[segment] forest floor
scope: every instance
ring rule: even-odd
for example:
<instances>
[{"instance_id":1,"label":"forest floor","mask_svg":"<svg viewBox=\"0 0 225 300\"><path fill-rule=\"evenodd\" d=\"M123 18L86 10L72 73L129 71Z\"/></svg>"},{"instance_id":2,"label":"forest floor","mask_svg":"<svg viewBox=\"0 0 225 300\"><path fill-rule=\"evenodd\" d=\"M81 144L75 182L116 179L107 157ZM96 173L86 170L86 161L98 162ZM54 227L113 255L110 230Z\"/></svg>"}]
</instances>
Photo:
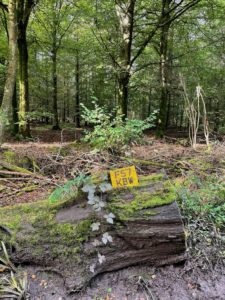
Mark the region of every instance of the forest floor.
<instances>
[{"instance_id":1,"label":"forest floor","mask_svg":"<svg viewBox=\"0 0 225 300\"><path fill-rule=\"evenodd\" d=\"M20 167L31 172L26 174L21 171L0 169L0 207L13 206L22 203L28 203L47 199L52 191L59 186L63 185L68 179L74 178L82 173L88 175L97 172L126 166L135 165L139 175L146 175L160 172L164 172L169 178L180 177L185 178L191 175L203 181L207 181L213 177L221 180L225 175L225 145L224 141L214 142L209 152L204 145L199 145L196 151L187 146L186 138L169 137L162 141L157 140L150 134L145 136L143 145L134 145L125 151L123 155L97 152L79 141L82 135L81 131L76 131L69 129L57 132L52 131L46 128L37 128L31 131L35 141L25 142L24 143L12 141L4 144L0 150L0 162L6 162L6 164L14 165L15 161L20 162ZM126 269L101 275L96 278L86 290L76 295L67 295L63 278L57 273L39 271L38 267L30 265L21 267L28 275L31 300L47 300L72 299L89 300L93 299L100 300L140 300L157 299L161 300L216 299L225 299L225 272L224 263L225 259L224 242L224 219L222 219L221 231L213 224L206 228L207 224L200 218L195 219L193 215L187 217L183 211L187 240L187 260L182 264L157 268L142 266L131 267ZM195 193L198 188L196 181L191 184L191 188ZM194 208L189 208L188 213L193 214Z\"/></svg>"}]
</instances>

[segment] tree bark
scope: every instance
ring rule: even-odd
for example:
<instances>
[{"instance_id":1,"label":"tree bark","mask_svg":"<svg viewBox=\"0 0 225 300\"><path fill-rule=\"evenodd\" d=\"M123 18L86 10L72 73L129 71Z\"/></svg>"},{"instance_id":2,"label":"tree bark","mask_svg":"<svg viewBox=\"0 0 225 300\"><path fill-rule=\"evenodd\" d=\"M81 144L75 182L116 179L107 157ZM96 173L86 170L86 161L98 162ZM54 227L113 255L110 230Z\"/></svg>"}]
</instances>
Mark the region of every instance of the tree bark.
<instances>
[{"instance_id":1,"label":"tree bark","mask_svg":"<svg viewBox=\"0 0 225 300\"><path fill-rule=\"evenodd\" d=\"M23 138L30 137L30 128L29 123L26 118L29 111L29 87L28 64L28 57L27 34L27 28L31 12L33 8L38 1L30 0L26 1L22 0L17 1L18 35L18 40L17 40L19 56L19 109L18 113L19 121L19 132Z\"/></svg>"},{"instance_id":2,"label":"tree bark","mask_svg":"<svg viewBox=\"0 0 225 300\"><path fill-rule=\"evenodd\" d=\"M26 21L24 24L20 19L18 26L18 41L19 63L19 110L18 114L19 118L19 132L24 138L29 137L30 137L30 128L29 123L26 119L26 115L29 110L29 93L28 70L28 57L27 40L26 35L27 25Z\"/></svg>"},{"instance_id":3,"label":"tree bark","mask_svg":"<svg viewBox=\"0 0 225 300\"><path fill-rule=\"evenodd\" d=\"M13 135L16 136L19 132L19 124L18 111L18 107L17 90L17 85L15 81L14 92L12 102L12 110L13 116L12 114L13 122Z\"/></svg>"},{"instance_id":4,"label":"tree bark","mask_svg":"<svg viewBox=\"0 0 225 300\"><path fill-rule=\"evenodd\" d=\"M58 112L58 87L57 68L57 52L56 45L57 44L53 43L52 56L52 72L53 90L53 116L54 114L53 121L53 130L60 130Z\"/></svg>"},{"instance_id":5,"label":"tree bark","mask_svg":"<svg viewBox=\"0 0 225 300\"><path fill-rule=\"evenodd\" d=\"M118 104L119 108L118 110L118 114L122 114L124 120L127 118L128 114L128 106L129 88L130 74L126 72L122 73L122 71L118 79L119 87Z\"/></svg>"},{"instance_id":6,"label":"tree bark","mask_svg":"<svg viewBox=\"0 0 225 300\"><path fill-rule=\"evenodd\" d=\"M135 0L129 0L129 4L125 4L124 1L118 0L116 2L116 12L119 22L122 39L120 53L120 62L118 68L118 82L119 86L118 105L118 114L122 114L125 121L128 115L128 110L129 88L130 75L131 63L131 55L133 36L134 11L135 7Z\"/></svg>"},{"instance_id":7,"label":"tree bark","mask_svg":"<svg viewBox=\"0 0 225 300\"><path fill-rule=\"evenodd\" d=\"M58 86L57 67L57 55L59 47L58 48L57 41L57 28L58 24L57 21L57 17L54 10L53 18L53 22L52 43L52 49L51 53L52 63L52 73L53 93L53 125L52 130L60 130L59 122L58 109Z\"/></svg>"},{"instance_id":8,"label":"tree bark","mask_svg":"<svg viewBox=\"0 0 225 300\"><path fill-rule=\"evenodd\" d=\"M169 13L171 0L162 0L162 16L161 14L162 24L166 24L161 27L160 44L160 83L161 89L160 104L158 121L157 132L157 136L159 137L163 137L165 132L167 119L168 99L168 56L168 46L169 34L170 24L169 19L170 21L170 15Z\"/></svg>"},{"instance_id":9,"label":"tree bark","mask_svg":"<svg viewBox=\"0 0 225 300\"><path fill-rule=\"evenodd\" d=\"M17 25L16 4L16 0L10 0L8 4L9 19L8 23L9 43L9 61L8 66L7 75L2 103L0 111L0 145L4 140L5 133L7 129L7 124L12 126L12 101L14 93L14 89L16 80L17 62L17 43L18 29Z\"/></svg>"},{"instance_id":10,"label":"tree bark","mask_svg":"<svg viewBox=\"0 0 225 300\"><path fill-rule=\"evenodd\" d=\"M75 103L75 124L76 128L80 128L80 66L79 55L79 51L77 51L76 56L76 67L75 74L76 86Z\"/></svg>"}]
</instances>

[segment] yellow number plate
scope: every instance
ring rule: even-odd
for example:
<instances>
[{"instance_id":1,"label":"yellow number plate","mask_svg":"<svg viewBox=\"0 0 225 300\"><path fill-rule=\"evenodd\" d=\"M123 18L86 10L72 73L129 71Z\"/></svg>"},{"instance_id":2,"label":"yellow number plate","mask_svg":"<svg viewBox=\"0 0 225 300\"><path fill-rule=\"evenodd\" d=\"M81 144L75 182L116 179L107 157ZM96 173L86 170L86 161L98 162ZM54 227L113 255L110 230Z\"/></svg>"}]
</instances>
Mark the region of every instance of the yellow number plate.
<instances>
[{"instance_id":1,"label":"yellow number plate","mask_svg":"<svg viewBox=\"0 0 225 300\"><path fill-rule=\"evenodd\" d=\"M125 168L117 169L110 171L110 175L113 188L128 187L138 186L139 185L138 178L136 171L135 166Z\"/></svg>"}]
</instances>

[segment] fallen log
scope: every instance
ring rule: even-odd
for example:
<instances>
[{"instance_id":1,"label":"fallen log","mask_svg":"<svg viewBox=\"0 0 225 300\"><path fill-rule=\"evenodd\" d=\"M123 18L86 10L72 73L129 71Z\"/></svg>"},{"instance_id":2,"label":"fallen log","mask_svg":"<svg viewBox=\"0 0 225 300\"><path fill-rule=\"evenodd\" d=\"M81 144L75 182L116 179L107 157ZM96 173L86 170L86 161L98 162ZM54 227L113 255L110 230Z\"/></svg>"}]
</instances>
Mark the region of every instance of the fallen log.
<instances>
[{"instance_id":1,"label":"fallen log","mask_svg":"<svg viewBox=\"0 0 225 300\"><path fill-rule=\"evenodd\" d=\"M80 191L72 202L55 205L43 204L39 207L32 206L33 210L27 208L23 210L21 205L19 211L21 221L15 234L17 249L13 255L13 261L17 263L30 263L52 268L63 274L68 291L74 292L83 288L96 276L101 273L116 270L133 265L146 264L156 266L177 263L185 259L185 235L181 216L176 200L177 196L175 184L165 179L163 173L140 178L140 187L125 189L117 189L101 196L106 204L104 212L94 212L87 203L87 195ZM114 224L107 224L104 214L112 212L115 216ZM112 242L105 244L102 239L102 235L107 232L112 238ZM91 231L91 225L97 222L101 223L101 228L95 231ZM0 209L0 219L4 220L3 214ZM13 216L16 212L10 211Z\"/></svg>"}]
</instances>

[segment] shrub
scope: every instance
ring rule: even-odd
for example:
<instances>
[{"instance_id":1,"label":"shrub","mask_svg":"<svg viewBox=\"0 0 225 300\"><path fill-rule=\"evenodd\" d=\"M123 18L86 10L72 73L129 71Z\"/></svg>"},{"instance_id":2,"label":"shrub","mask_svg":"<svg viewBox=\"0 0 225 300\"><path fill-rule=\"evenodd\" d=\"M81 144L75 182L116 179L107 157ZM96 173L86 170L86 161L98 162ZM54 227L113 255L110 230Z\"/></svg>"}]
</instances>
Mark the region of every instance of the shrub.
<instances>
[{"instance_id":1,"label":"shrub","mask_svg":"<svg viewBox=\"0 0 225 300\"><path fill-rule=\"evenodd\" d=\"M112 113L107 112L106 107L99 107L94 101L94 109L92 110L89 109L82 104L83 111L82 114L83 119L90 124L94 125L94 131L86 131L85 136L83 140L90 143L91 145L100 150L110 150L114 152L120 152L122 147L131 143L139 143L143 135L144 130L154 127L154 122L156 118L156 111L149 117L144 120L131 120L127 119L124 123L121 115L113 117L114 112Z\"/></svg>"},{"instance_id":2,"label":"shrub","mask_svg":"<svg viewBox=\"0 0 225 300\"><path fill-rule=\"evenodd\" d=\"M225 183L217 178L218 177L211 176L203 180L200 178L195 176L190 178L186 187L182 187L179 192L179 194L181 201L181 206L186 217L190 222L195 221L200 221L204 223L208 224L209 227L213 225L221 229L225 229L225 201L224 203L225 195Z\"/></svg>"},{"instance_id":3,"label":"shrub","mask_svg":"<svg viewBox=\"0 0 225 300\"><path fill-rule=\"evenodd\" d=\"M221 135L225 135L225 127L220 127L218 131L219 134Z\"/></svg>"}]
</instances>

